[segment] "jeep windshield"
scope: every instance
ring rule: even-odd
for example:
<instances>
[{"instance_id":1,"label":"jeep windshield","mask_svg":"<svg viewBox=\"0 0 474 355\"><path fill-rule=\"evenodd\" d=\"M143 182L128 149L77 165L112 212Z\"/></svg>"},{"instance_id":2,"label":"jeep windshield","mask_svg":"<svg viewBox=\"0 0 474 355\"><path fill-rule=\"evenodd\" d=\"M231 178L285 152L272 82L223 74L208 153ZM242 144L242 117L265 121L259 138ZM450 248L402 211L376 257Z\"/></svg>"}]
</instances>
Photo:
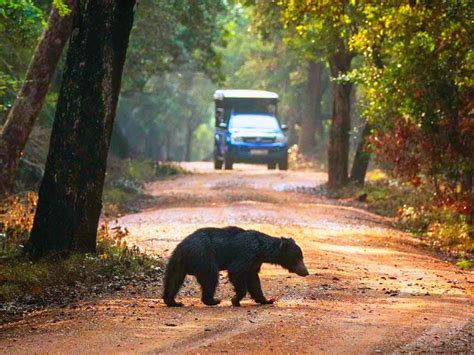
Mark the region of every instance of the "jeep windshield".
<instances>
[{"instance_id":1,"label":"jeep windshield","mask_svg":"<svg viewBox=\"0 0 474 355\"><path fill-rule=\"evenodd\" d=\"M236 115L231 117L229 124L229 129L236 130L248 130L255 129L264 130L279 131L280 129L277 119L275 117L267 115Z\"/></svg>"}]
</instances>

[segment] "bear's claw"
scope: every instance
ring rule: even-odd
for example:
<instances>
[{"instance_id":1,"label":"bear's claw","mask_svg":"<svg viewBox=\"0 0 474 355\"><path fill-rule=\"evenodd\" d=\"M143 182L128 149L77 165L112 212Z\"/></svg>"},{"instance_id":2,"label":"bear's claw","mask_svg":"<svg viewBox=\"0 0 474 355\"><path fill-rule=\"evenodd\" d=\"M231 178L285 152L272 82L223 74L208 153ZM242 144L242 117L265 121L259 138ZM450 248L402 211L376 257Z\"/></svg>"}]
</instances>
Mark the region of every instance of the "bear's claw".
<instances>
[{"instance_id":1,"label":"bear's claw","mask_svg":"<svg viewBox=\"0 0 474 355\"><path fill-rule=\"evenodd\" d=\"M273 299L268 300L264 299L266 300L260 300L256 302L259 303L263 305L273 304L276 301Z\"/></svg>"},{"instance_id":2,"label":"bear's claw","mask_svg":"<svg viewBox=\"0 0 474 355\"><path fill-rule=\"evenodd\" d=\"M213 306L217 305L221 303L221 300L217 299L205 300L203 298L202 302L205 304L209 306Z\"/></svg>"},{"instance_id":3,"label":"bear's claw","mask_svg":"<svg viewBox=\"0 0 474 355\"><path fill-rule=\"evenodd\" d=\"M174 301L165 301L166 305L169 307L181 307L185 305L181 302L177 302L173 300Z\"/></svg>"},{"instance_id":4,"label":"bear's claw","mask_svg":"<svg viewBox=\"0 0 474 355\"><path fill-rule=\"evenodd\" d=\"M232 297L231 301L233 306L238 307L240 306L240 302L236 297Z\"/></svg>"}]
</instances>

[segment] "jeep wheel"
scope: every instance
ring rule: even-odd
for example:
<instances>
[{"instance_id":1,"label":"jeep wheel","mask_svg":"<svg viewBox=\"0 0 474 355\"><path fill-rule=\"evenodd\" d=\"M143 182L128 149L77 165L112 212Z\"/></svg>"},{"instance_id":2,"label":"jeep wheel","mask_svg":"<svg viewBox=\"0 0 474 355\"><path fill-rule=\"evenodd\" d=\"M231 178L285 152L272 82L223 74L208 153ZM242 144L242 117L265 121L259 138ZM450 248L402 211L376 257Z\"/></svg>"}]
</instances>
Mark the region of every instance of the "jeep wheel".
<instances>
[{"instance_id":1,"label":"jeep wheel","mask_svg":"<svg viewBox=\"0 0 474 355\"><path fill-rule=\"evenodd\" d=\"M284 160L280 160L278 164L279 170L288 170L288 159L282 159Z\"/></svg>"},{"instance_id":2,"label":"jeep wheel","mask_svg":"<svg viewBox=\"0 0 474 355\"><path fill-rule=\"evenodd\" d=\"M233 161L229 160L226 159L224 163L224 166L225 170L232 170L233 168Z\"/></svg>"},{"instance_id":3,"label":"jeep wheel","mask_svg":"<svg viewBox=\"0 0 474 355\"><path fill-rule=\"evenodd\" d=\"M219 159L215 157L214 160L214 169L217 170L221 170L223 165L223 164L222 160L219 160Z\"/></svg>"},{"instance_id":4,"label":"jeep wheel","mask_svg":"<svg viewBox=\"0 0 474 355\"><path fill-rule=\"evenodd\" d=\"M276 163L268 163L267 166L269 170L273 170L276 169Z\"/></svg>"}]
</instances>

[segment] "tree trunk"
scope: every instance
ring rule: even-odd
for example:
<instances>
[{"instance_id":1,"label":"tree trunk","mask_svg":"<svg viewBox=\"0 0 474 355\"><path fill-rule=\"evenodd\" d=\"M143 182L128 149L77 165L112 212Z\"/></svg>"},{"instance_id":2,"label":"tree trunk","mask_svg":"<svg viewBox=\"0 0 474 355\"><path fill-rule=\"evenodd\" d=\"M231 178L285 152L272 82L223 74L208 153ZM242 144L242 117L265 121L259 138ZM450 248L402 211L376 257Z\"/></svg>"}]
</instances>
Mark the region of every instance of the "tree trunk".
<instances>
[{"instance_id":1,"label":"tree trunk","mask_svg":"<svg viewBox=\"0 0 474 355\"><path fill-rule=\"evenodd\" d=\"M297 135L296 126L296 118L293 116L292 115L287 124L288 130L287 136L288 138L288 146L291 147L295 144L297 144L298 139Z\"/></svg>"},{"instance_id":2,"label":"tree trunk","mask_svg":"<svg viewBox=\"0 0 474 355\"><path fill-rule=\"evenodd\" d=\"M323 134L323 130L321 112L321 101L323 92L321 83L322 75L324 68L324 63L311 61L308 67L308 76L307 87L305 95L305 105L303 117L301 125L301 130L298 145L299 151L303 153L309 152L317 145L316 137L321 138Z\"/></svg>"},{"instance_id":3,"label":"tree trunk","mask_svg":"<svg viewBox=\"0 0 474 355\"><path fill-rule=\"evenodd\" d=\"M194 132L190 123L188 123L186 131L185 154L184 160L188 162L191 161L192 141L193 136L193 132Z\"/></svg>"},{"instance_id":4,"label":"tree trunk","mask_svg":"<svg viewBox=\"0 0 474 355\"><path fill-rule=\"evenodd\" d=\"M352 167L351 172L350 180L360 185L364 185L367 171L370 160L370 153L367 149L368 138L370 134L371 128L370 124L367 122L364 126L360 140L357 148Z\"/></svg>"},{"instance_id":5,"label":"tree trunk","mask_svg":"<svg viewBox=\"0 0 474 355\"><path fill-rule=\"evenodd\" d=\"M46 96L56 67L66 42L71 32L72 21L75 13L76 5L76 0L65 1L71 12L68 16L60 17L57 10L53 7L48 20L48 24L36 48L28 69L24 82L12 108L9 113L0 136L0 167L2 172L0 176L0 196L5 194L12 190L19 161L23 153L26 143L41 109Z\"/></svg>"},{"instance_id":6,"label":"tree trunk","mask_svg":"<svg viewBox=\"0 0 474 355\"><path fill-rule=\"evenodd\" d=\"M63 79L58 101L44 177L40 188L38 205L29 242L29 251L34 258L53 252L66 252L71 251L94 252L96 248L96 237L99 218L102 206L101 198L106 168L106 161L121 83L121 78L130 32L133 22L135 0L84 0L79 2L78 13L74 21Z\"/></svg>"},{"instance_id":7,"label":"tree trunk","mask_svg":"<svg viewBox=\"0 0 474 355\"><path fill-rule=\"evenodd\" d=\"M328 153L328 185L330 189L338 189L344 186L348 181L349 136L351 125L351 103L350 96L352 88L352 84L347 82L335 82L333 88L333 112ZM338 52L330 57L331 74L333 78L337 78L342 74L347 74L351 67L352 55L346 52Z\"/></svg>"}]
</instances>

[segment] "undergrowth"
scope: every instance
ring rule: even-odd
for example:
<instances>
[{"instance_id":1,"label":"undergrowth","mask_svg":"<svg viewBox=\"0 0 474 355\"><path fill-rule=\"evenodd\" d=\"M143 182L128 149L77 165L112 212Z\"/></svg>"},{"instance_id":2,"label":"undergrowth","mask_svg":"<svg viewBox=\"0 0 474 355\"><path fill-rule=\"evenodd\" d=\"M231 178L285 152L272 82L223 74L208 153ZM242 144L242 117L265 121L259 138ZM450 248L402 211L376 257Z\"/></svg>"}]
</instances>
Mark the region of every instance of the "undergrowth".
<instances>
[{"instance_id":1,"label":"undergrowth","mask_svg":"<svg viewBox=\"0 0 474 355\"><path fill-rule=\"evenodd\" d=\"M189 173L183 168L177 164L169 162L157 162L149 160L133 160L131 159L121 160L114 159L108 162L108 166L103 195L103 200L108 211L120 211L126 209L127 205L138 203L143 200L143 188L146 183L156 180L165 179L175 176Z\"/></svg>"},{"instance_id":2,"label":"undergrowth","mask_svg":"<svg viewBox=\"0 0 474 355\"><path fill-rule=\"evenodd\" d=\"M0 303L23 297L41 297L59 295L79 285L84 288L92 285L96 285L135 275L158 275L163 268L163 261L159 258L145 253L135 246L129 246L124 239L129 232L125 229L117 227L111 229L105 224L101 225L98 231L97 253L91 254L72 254L65 258L46 258L33 263L26 256L23 250L28 238L33 219L33 215L36 204L36 196L30 193L23 196L9 198L1 207L2 220L0 227Z\"/></svg>"},{"instance_id":3,"label":"undergrowth","mask_svg":"<svg viewBox=\"0 0 474 355\"><path fill-rule=\"evenodd\" d=\"M368 210L380 215L388 217L393 217L397 225L402 229L421 239L437 250L448 253L457 257L458 261L457 266L466 269L472 268L472 260L474 253L474 226L468 222L466 217L448 208L437 207L433 202L433 193L427 185L421 185L416 188L409 184L405 184L390 178L381 171L377 169L368 174L365 186L350 185L331 197L356 199L364 203Z\"/></svg>"},{"instance_id":4,"label":"undergrowth","mask_svg":"<svg viewBox=\"0 0 474 355\"><path fill-rule=\"evenodd\" d=\"M299 150L298 145L295 144L288 149L288 162L290 170L325 170L326 166L325 161L317 158L323 155L317 150L310 152L306 154L302 154Z\"/></svg>"}]
</instances>

